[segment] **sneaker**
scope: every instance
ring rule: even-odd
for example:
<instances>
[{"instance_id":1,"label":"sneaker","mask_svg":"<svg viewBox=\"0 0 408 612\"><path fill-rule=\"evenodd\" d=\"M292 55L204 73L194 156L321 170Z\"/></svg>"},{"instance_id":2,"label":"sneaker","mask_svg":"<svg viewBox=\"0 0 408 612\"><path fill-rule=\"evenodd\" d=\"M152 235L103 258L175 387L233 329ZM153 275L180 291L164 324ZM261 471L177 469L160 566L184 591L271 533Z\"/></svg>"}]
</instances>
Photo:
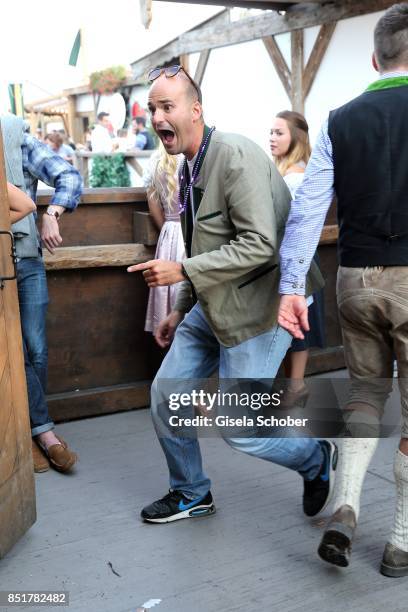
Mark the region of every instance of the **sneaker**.
<instances>
[{"instance_id":1,"label":"sneaker","mask_svg":"<svg viewBox=\"0 0 408 612\"><path fill-rule=\"evenodd\" d=\"M170 490L168 494L161 499L154 502L142 509L141 516L145 521L155 523L165 523L187 518L205 516L215 513L215 507L211 493L210 491L204 496L194 500L187 499L181 492Z\"/></svg>"},{"instance_id":2,"label":"sneaker","mask_svg":"<svg viewBox=\"0 0 408 612\"><path fill-rule=\"evenodd\" d=\"M329 502L334 488L335 471L337 466L338 454L338 450L336 445L328 440L318 441L322 449L324 459L319 473L313 480L309 481L304 480L303 509L306 516L313 517L325 509Z\"/></svg>"}]
</instances>

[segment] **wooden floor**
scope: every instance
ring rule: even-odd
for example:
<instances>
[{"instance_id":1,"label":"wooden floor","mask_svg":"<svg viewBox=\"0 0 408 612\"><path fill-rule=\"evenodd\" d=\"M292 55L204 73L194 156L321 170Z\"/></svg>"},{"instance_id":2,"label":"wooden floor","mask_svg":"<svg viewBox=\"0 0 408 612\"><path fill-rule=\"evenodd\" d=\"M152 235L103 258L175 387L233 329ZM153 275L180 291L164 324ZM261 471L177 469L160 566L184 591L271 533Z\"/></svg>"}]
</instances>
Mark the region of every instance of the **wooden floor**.
<instances>
[{"instance_id":1,"label":"wooden floor","mask_svg":"<svg viewBox=\"0 0 408 612\"><path fill-rule=\"evenodd\" d=\"M322 531L322 520L306 521L301 512L301 481L297 474L230 450L221 440L205 439L202 444L206 467L213 480L213 491L218 511L213 517L159 526L142 524L138 517L141 507L164 493L167 488L167 474L161 450L153 432L148 412L144 410L62 424L58 429L79 453L81 461L74 476L64 476L51 471L37 476L38 522L0 564L0 589L68 590L71 598L68 612L132 612L151 599L161 599L154 612L302 612L306 609L331 612L354 610L373 612L407 612L408 579L391 579L380 576L378 568L393 516L394 496L392 465L396 439L382 440L366 480L359 529L355 544L351 568L345 571L325 565L315 553ZM55 609L34 607L29 610Z\"/></svg>"}]
</instances>

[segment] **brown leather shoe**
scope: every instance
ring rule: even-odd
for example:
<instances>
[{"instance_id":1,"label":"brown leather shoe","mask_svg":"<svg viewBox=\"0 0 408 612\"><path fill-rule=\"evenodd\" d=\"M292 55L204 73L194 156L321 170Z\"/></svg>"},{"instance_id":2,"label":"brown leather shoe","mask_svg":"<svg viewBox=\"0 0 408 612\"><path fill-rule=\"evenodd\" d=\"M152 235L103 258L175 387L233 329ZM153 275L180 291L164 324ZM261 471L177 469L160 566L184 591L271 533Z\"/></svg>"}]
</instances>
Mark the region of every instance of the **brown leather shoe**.
<instances>
[{"instance_id":1,"label":"brown leather shoe","mask_svg":"<svg viewBox=\"0 0 408 612\"><path fill-rule=\"evenodd\" d=\"M34 468L34 473L40 473L45 472L49 470L50 466L48 459L44 454L33 438L32 441L32 452Z\"/></svg>"},{"instance_id":2,"label":"brown leather shoe","mask_svg":"<svg viewBox=\"0 0 408 612\"><path fill-rule=\"evenodd\" d=\"M60 436L56 435L61 444L55 444L48 447L46 452L51 466L56 470L64 473L70 471L78 459L77 454L73 452L69 449L67 444Z\"/></svg>"},{"instance_id":3,"label":"brown leather shoe","mask_svg":"<svg viewBox=\"0 0 408 612\"><path fill-rule=\"evenodd\" d=\"M381 574L388 577L402 577L408 575L408 552L403 551L390 543L386 543L380 570Z\"/></svg>"},{"instance_id":4,"label":"brown leather shoe","mask_svg":"<svg viewBox=\"0 0 408 612\"><path fill-rule=\"evenodd\" d=\"M352 507L348 505L343 505L332 516L327 526L318 550L320 558L329 563L342 567L347 567L349 563L351 551L352 540L357 523L355 513Z\"/></svg>"}]
</instances>

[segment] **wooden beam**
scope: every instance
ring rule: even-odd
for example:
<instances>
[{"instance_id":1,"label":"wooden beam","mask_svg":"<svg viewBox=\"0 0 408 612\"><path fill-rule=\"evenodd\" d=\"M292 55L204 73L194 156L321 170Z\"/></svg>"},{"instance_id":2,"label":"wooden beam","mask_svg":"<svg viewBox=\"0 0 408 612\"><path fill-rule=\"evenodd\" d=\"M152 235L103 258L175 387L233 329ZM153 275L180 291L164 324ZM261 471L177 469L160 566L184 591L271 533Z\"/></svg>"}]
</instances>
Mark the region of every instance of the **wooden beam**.
<instances>
[{"instance_id":1,"label":"wooden beam","mask_svg":"<svg viewBox=\"0 0 408 612\"><path fill-rule=\"evenodd\" d=\"M327 245L336 244L339 234L339 230L338 225L326 225L323 229L319 242L319 246Z\"/></svg>"},{"instance_id":2,"label":"wooden beam","mask_svg":"<svg viewBox=\"0 0 408 612\"><path fill-rule=\"evenodd\" d=\"M189 53L188 51L184 51L180 45L180 38L178 37L170 42L149 54L142 57L131 64L133 79L145 78L149 70L157 66L162 66L167 62ZM187 32L193 34L203 28L207 29L209 27L213 28L217 26L222 28L228 25L230 22L229 10L224 10Z\"/></svg>"},{"instance_id":3,"label":"wooden beam","mask_svg":"<svg viewBox=\"0 0 408 612\"><path fill-rule=\"evenodd\" d=\"M393 0L344 0L341 4L337 2L320 5L302 5L291 7L283 16L272 12L234 22L230 24L205 27L181 35L178 40L178 53L193 53L200 52L206 49L211 49L250 41L292 31L334 22L383 10L394 4Z\"/></svg>"},{"instance_id":4,"label":"wooden beam","mask_svg":"<svg viewBox=\"0 0 408 612\"><path fill-rule=\"evenodd\" d=\"M149 28L152 20L152 0L139 0L140 10L141 21L146 30Z\"/></svg>"},{"instance_id":5,"label":"wooden beam","mask_svg":"<svg viewBox=\"0 0 408 612\"><path fill-rule=\"evenodd\" d=\"M322 25L304 71L303 82L303 94L305 100L310 92L310 91L328 47L331 40L337 24L337 22Z\"/></svg>"},{"instance_id":6,"label":"wooden beam","mask_svg":"<svg viewBox=\"0 0 408 612\"><path fill-rule=\"evenodd\" d=\"M145 150L133 149L122 152L119 152L122 155L127 159L131 157L138 158L149 158L152 154L152 150ZM96 153L92 151L84 150L79 150L75 152L77 157L88 158L94 158L95 156L112 157L118 154L118 151L114 151L110 153Z\"/></svg>"},{"instance_id":7,"label":"wooden beam","mask_svg":"<svg viewBox=\"0 0 408 612\"><path fill-rule=\"evenodd\" d=\"M85 188L83 191L80 202L81 205L96 205L114 203L123 204L137 202L146 202L146 191L144 187L132 187L128 188ZM39 207L48 206L54 193L54 190L48 189L44 189L37 192L37 204Z\"/></svg>"},{"instance_id":8,"label":"wooden beam","mask_svg":"<svg viewBox=\"0 0 408 612\"><path fill-rule=\"evenodd\" d=\"M147 247L141 244L120 244L116 245L87 246L81 247L61 247L55 250L54 256L45 251L44 258L46 270L55 270L78 269L102 267L115 267L126 266L138 263L143 263L154 257L154 247Z\"/></svg>"},{"instance_id":9,"label":"wooden beam","mask_svg":"<svg viewBox=\"0 0 408 612\"><path fill-rule=\"evenodd\" d=\"M200 86L201 86L210 55L210 50L205 50L200 53L200 55L197 67L194 75L194 79L196 83Z\"/></svg>"},{"instance_id":10,"label":"wooden beam","mask_svg":"<svg viewBox=\"0 0 408 612\"><path fill-rule=\"evenodd\" d=\"M299 0L243 0L248 4L250 8L255 8L255 4L261 4L263 9L283 10L287 10L292 5L301 3ZM188 0L189 4L199 4L220 6L219 0ZM224 0L222 6L233 7L239 7L241 0ZM302 2L311 3L321 2L325 0L302 0ZM186 2L187 4L187 0L169 0L167 1L179 3ZM154 0L158 2L163 0Z\"/></svg>"},{"instance_id":11,"label":"wooden beam","mask_svg":"<svg viewBox=\"0 0 408 612\"><path fill-rule=\"evenodd\" d=\"M146 211L137 211L133 213L133 234L134 242L138 244L142 244L146 246L155 246L157 243L159 235L159 231L150 213Z\"/></svg>"},{"instance_id":12,"label":"wooden beam","mask_svg":"<svg viewBox=\"0 0 408 612\"><path fill-rule=\"evenodd\" d=\"M139 163L135 157L131 157L126 159L127 163L133 168L140 177L143 177L143 172L144 174L143 168L140 163Z\"/></svg>"},{"instance_id":13,"label":"wooden beam","mask_svg":"<svg viewBox=\"0 0 408 612\"><path fill-rule=\"evenodd\" d=\"M68 132L72 139L76 142L80 142L84 134L77 129L76 116L76 100L74 96L68 96L68 101L67 105L68 109Z\"/></svg>"},{"instance_id":14,"label":"wooden beam","mask_svg":"<svg viewBox=\"0 0 408 612\"><path fill-rule=\"evenodd\" d=\"M293 0L281 0L277 1L273 0L223 0L222 5L228 8L235 8L235 7L252 9L275 10L286 10L295 3ZM188 0L188 4L201 4L219 6L220 4L220 0ZM166 0L172 2L180 2L180 0ZM313 0L306 0L311 1Z\"/></svg>"},{"instance_id":15,"label":"wooden beam","mask_svg":"<svg viewBox=\"0 0 408 612\"><path fill-rule=\"evenodd\" d=\"M303 80L304 48L304 30L295 30L291 32L291 96L292 110L304 114Z\"/></svg>"},{"instance_id":16,"label":"wooden beam","mask_svg":"<svg viewBox=\"0 0 408 612\"><path fill-rule=\"evenodd\" d=\"M272 61L276 71L282 83L289 98L291 98L291 72L281 51L274 37L270 36L262 39L268 53Z\"/></svg>"},{"instance_id":17,"label":"wooden beam","mask_svg":"<svg viewBox=\"0 0 408 612\"><path fill-rule=\"evenodd\" d=\"M54 421L59 422L75 419L108 414L121 411L147 407L150 402L150 393L151 381L146 380L125 384L121 384L105 387L101 387L55 394L51 394L47 396L47 402Z\"/></svg>"},{"instance_id":18,"label":"wooden beam","mask_svg":"<svg viewBox=\"0 0 408 612\"><path fill-rule=\"evenodd\" d=\"M309 356L306 371L306 375L318 374L325 372L329 372L345 368L344 347L341 345L330 347L323 349L311 349Z\"/></svg>"},{"instance_id":19,"label":"wooden beam","mask_svg":"<svg viewBox=\"0 0 408 612\"><path fill-rule=\"evenodd\" d=\"M181 54L179 57L179 62L185 71L189 73L189 55L187 54Z\"/></svg>"}]
</instances>

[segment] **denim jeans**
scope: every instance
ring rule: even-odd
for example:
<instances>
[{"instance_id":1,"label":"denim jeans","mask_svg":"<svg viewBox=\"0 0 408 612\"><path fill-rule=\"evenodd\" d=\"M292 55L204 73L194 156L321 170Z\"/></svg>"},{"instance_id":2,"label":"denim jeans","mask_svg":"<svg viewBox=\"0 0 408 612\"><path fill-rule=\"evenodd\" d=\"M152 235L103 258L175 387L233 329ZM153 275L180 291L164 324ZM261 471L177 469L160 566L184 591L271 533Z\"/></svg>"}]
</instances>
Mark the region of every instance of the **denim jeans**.
<instances>
[{"instance_id":1,"label":"denim jeans","mask_svg":"<svg viewBox=\"0 0 408 612\"><path fill-rule=\"evenodd\" d=\"M220 346L206 320L200 305L196 304L178 327L172 345L161 366L152 385L151 396L151 408L153 421L168 464L171 488L180 491L188 498L194 499L205 495L211 487L211 482L203 471L201 454L198 440L192 436L182 438L172 435L163 435L163 423L166 419L161 411L164 405L168 411L168 397L166 385L159 382L168 379L197 379L210 377L218 366L220 379L237 379L241 378L268 379L274 378L291 342L291 335L278 325L269 331L231 348ZM320 443L314 438L230 438L224 437L225 441L234 449L298 471L305 480L312 480L319 472L323 458Z\"/></svg>"},{"instance_id":2,"label":"denim jeans","mask_svg":"<svg viewBox=\"0 0 408 612\"><path fill-rule=\"evenodd\" d=\"M32 436L51 430L55 426L49 416L45 397L47 386L48 355L46 333L46 316L48 301L48 294L45 269L41 256L37 258L25 258L20 260L17 265L18 274L17 279L25 365Z\"/></svg>"}]
</instances>

